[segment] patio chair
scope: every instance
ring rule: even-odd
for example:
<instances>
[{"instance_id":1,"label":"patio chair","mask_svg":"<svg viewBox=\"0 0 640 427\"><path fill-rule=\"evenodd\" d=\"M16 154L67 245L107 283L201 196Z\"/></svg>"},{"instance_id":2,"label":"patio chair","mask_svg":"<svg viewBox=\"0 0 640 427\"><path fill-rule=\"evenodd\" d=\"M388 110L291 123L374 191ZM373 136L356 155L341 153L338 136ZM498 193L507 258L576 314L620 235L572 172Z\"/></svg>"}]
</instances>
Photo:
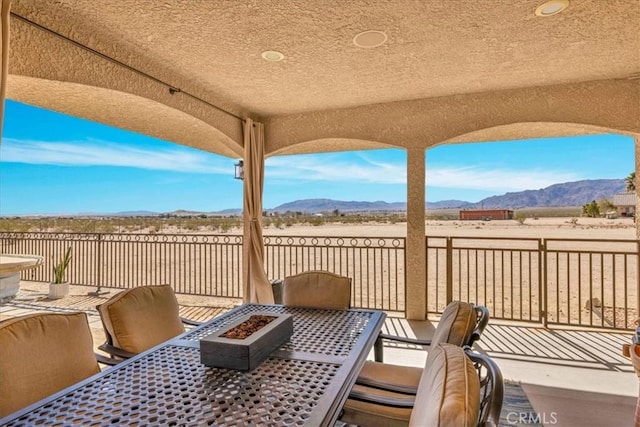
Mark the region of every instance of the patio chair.
<instances>
[{"instance_id":1,"label":"patio chair","mask_svg":"<svg viewBox=\"0 0 640 427\"><path fill-rule=\"evenodd\" d=\"M498 367L492 359L485 355L471 352L468 347L462 348L448 343L441 343L431 348L415 396L402 395L396 396L391 394L386 396L370 395L363 393L352 394L344 406L341 421L346 423L372 427L381 426L389 427L394 426L498 426L504 393L502 375Z\"/></svg>"},{"instance_id":2,"label":"patio chair","mask_svg":"<svg viewBox=\"0 0 640 427\"><path fill-rule=\"evenodd\" d=\"M100 372L100 368L93 350L93 341L86 314L82 312L75 313L48 313L34 314L7 319L0 322L0 417L4 417L33 403Z\"/></svg>"},{"instance_id":3,"label":"patio chair","mask_svg":"<svg viewBox=\"0 0 640 427\"><path fill-rule=\"evenodd\" d=\"M471 348L476 340L477 341L486 327L490 318L489 310L485 307L459 301L453 301L445 308L439 322L432 340L424 340L385 334L380 334L375 344L374 351L374 357L376 361L383 362L383 341L386 340L422 346L427 346L442 341L460 345L467 345ZM475 311L475 317L473 317L472 311Z\"/></svg>"},{"instance_id":4,"label":"patio chair","mask_svg":"<svg viewBox=\"0 0 640 427\"><path fill-rule=\"evenodd\" d=\"M282 295L282 303L286 306L309 307L317 308L340 309L347 309L350 307L351 291L351 278L339 275L326 271L322 271L312 270L292 276L285 277L283 284Z\"/></svg>"},{"instance_id":5,"label":"patio chair","mask_svg":"<svg viewBox=\"0 0 640 427\"><path fill-rule=\"evenodd\" d=\"M138 287L118 293L104 303L97 306L103 325L107 341L98 348L116 357L124 359L131 357L178 335L185 332L184 324L196 326L200 323L181 318L179 314L179 306L173 290L170 285L155 285Z\"/></svg>"},{"instance_id":6,"label":"patio chair","mask_svg":"<svg viewBox=\"0 0 640 427\"><path fill-rule=\"evenodd\" d=\"M359 374L354 389L357 389L360 385L398 393L415 394L422 374L423 368L382 363L382 350L383 340L388 340L430 347L442 342L460 346L472 347L475 341L479 339L489 320L489 310L483 306L477 306L467 302L453 301L446 307L436 328L433 338L429 340L424 340L380 334L375 344L375 361L367 361Z\"/></svg>"}]
</instances>

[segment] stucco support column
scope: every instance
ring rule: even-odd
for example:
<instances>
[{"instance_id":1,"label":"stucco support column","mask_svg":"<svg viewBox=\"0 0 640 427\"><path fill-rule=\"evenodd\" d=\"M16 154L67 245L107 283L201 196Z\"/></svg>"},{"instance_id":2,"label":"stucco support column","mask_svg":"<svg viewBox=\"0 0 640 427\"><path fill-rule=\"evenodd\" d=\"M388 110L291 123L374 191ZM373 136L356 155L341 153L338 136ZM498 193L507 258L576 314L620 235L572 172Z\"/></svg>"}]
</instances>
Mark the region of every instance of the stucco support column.
<instances>
[{"instance_id":1,"label":"stucco support column","mask_svg":"<svg viewBox=\"0 0 640 427\"><path fill-rule=\"evenodd\" d=\"M406 315L408 319L422 320L426 319L426 258L425 235L425 150L421 148L408 148L407 153L407 232L405 256L406 260Z\"/></svg>"},{"instance_id":2,"label":"stucco support column","mask_svg":"<svg viewBox=\"0 0 640 427\"><path fill-rule=\"evenodd\" d=\"M639 187L640 178L637 173L640 171L640 136L635 136L635 182L636 204L635 215L636 237L639 241L640 239L640 185Z\"/></svg>"}]
</instances>

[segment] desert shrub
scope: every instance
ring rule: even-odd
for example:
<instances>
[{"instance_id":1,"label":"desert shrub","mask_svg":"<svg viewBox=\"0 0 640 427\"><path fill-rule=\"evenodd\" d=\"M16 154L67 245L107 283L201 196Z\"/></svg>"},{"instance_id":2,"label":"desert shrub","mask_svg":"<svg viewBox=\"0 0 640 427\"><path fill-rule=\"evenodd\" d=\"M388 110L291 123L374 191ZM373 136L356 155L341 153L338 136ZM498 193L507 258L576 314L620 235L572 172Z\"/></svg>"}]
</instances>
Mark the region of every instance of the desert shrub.
<instances>
[{"instance_id":1,"label":"desert shrub","mask_svg":"<svg viewBox=\"0 0 640 427\"><path fill-rule=\"evenodd\" d=\"M95 228L96 232L103 233L115 233L117 230L117 226L114 222L110 221L96 221L96 225Z\"/></svg>"},{"instance_id":2,"label":"desert shrub","mask_svg":"<svg viewBox=\"0 0 640 427\"><path fill-rule=\"evenodd\" d=\"M307 222L310 224L314 226L319 226L323 224L324 222L323 218L321 217L310 217L312 218L308 218Z\"/></svg>"},{"instance_id":3,"label":"desert shrub","mask_svg":"<svg viewBox=\"0 0 640 427\"><path fill-rule=\"evenodd\" d=\"M0 230L3 231L28 232L29 231L37 231L37 225L28 221L23 221L18 218L10 218L12 219L6 218L8 219L0 219ZM36 230L32 230L34 227Z\"/></svg>"},{"instance_id":4,"label":"desert shrub","mask_svg":"<svg viewBox=\"0 0 640 427\"><path fill-rule=\"evenodd\" d=\"M222 233L225 233L229 231L233 226L233 224L229 221L225 221L227 220L220 222L219 228Z\"/></svg>"},{"instance_id":5,"label":"desert shrub","mask_svg":"<svg viewBox=\"0 0 640 427\"><path fill-rule=\"evenodd\" d=\"M527 216L521 213L516 213L518 214L515 214L514 219L519 223L517 224L523 225L527 218Z\"/></svg>"},{"instance_id":6,"label":"desert shrub","mask_svg":"<svg viewBox=\"0 0 640 427\"><path fill-rule=\"evenodd\" d=\"M594 218L600 216L600 207L598 203L594 200L583 206L583 213L589 217L593 217Z\"/></svg>"}]
</instances>

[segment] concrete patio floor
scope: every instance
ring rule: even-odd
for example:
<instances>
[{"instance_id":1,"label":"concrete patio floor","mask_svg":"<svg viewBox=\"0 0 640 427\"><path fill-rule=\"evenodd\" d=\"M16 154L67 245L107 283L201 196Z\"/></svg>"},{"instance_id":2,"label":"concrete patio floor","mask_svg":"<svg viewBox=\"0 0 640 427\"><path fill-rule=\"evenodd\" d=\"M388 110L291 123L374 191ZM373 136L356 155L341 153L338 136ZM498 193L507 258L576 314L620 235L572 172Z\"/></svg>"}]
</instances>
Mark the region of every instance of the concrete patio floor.
<instances>
[{"instance_id":1,"label":"concrete patio floor","mask_svg":"<svg viewBox=\"0 0 640 427\"><path fill-rule=\"evenodd\" d=\"M505 425L549 425L574 427L583 426L632 426L638 391L638 379L633 371L630 361L621 355L621 345L630 342L631 332L625 332L560 328L546 329L537 324L510 323L492 320L474 349L492 356L501 369L505 380L520 383L534 409L534 415L509 414ZM46 295L47 284L35 282L22 282L20 293L14 300L0 304L0 320L39 311L85 311L88 315L96 349L105 339L95 306L120 290L108 288L109 294L89 297L87 293L96 289L83 286L72 286L69 296L60 300L47 300ZM178 295L181 315L196 320L206 320L226 311L241 301L222 298ZM384 332L412 337L429 338L436 326L431 321L411 321L396 317L388 317ZM423 367L427 354L423 349L405 345L393 346L385 346L385 362Z\"/></svg>"}]
</instances>

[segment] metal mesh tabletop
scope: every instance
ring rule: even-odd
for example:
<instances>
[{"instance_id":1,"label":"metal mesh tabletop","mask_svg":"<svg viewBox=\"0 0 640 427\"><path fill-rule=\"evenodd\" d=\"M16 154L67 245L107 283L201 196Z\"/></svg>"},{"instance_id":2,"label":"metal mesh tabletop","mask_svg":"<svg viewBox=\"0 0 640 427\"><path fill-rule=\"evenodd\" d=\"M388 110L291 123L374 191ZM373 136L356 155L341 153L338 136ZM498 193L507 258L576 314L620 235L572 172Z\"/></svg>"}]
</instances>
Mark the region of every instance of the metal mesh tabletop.
<instances>
[{"instance_id":1,"label":"metal mesh tabletop","mask_svg":"<svg viewBox=\"0 0 640 427\"><path fill-rule=\"evenodd\" d=\"M225 316L220 317L189 333L184 338L185 340L196 341L222 328L245 315L257 312L268 311L280 313L292 314L294 321L294 332L290 340L282 346L281 350L342 357L347 357L375 312L367 311L330 311L308 308L255 305L245 305L239 307Z\"/></svg>"},{"instance_id":2,"label":"metal mesh tabletop","mask_svg":"<svg viewBox=\"0 0 640 427\"><path fill-rule=\"evenodd\" d=\"M333 422L357 374L356 369L366 356L384 319L383 313L364 311L332 311L274 306L245 305L161 346L105 371L82 383L34 405L5 422L10 426L56 426L79 425L87 426L126 425L139 426L162 425L191 426L214 425L237 426L284 426L325 425ZM257 311L292 314L294 318L294 333L290 342L284 345L256 368L247 372L206 366L200 362L199 339L222 328L238 318Z\"/></svg>"}]
</instances>

